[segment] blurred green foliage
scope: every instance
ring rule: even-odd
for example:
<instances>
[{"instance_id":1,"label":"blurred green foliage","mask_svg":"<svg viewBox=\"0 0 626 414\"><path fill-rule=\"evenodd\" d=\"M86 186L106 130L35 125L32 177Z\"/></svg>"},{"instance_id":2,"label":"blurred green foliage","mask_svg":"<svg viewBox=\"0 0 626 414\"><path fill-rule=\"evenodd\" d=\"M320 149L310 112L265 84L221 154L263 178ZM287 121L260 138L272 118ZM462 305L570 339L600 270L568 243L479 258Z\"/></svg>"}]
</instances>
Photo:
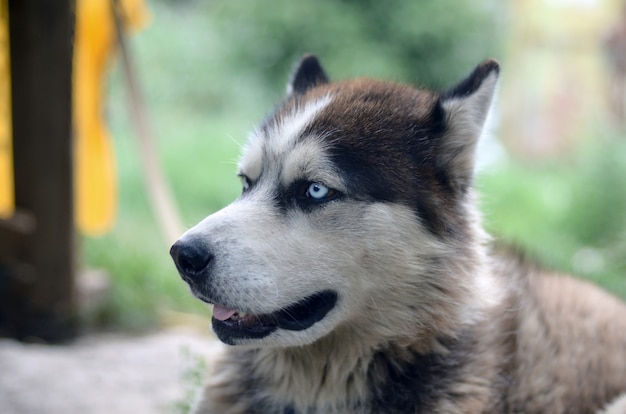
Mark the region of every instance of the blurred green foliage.
<instances>
[{"instance_id":1,"label":"blurred green foliage","mask_svg":"<svg viewBox=\"0 0 626 414\"><path fill-rule=\"evenodd\" d=\"M496 0L473 1L439 0L395 0L387 2L344 0L305 2L278 0L272 2L240 1L161 0L150 3L154 21L147 29L134 36L131 42L162 160L185 223L189 227L234 199L240 193L240 183L235 174L237 159L247 133L282 97L292 66L304 52L317 53L332 78L367 76L414 83L440 89L457 82L485 57L499 57L501 3ZM539 167L506 162L482 174L479 181L487 225L491 231L534 252L545 264L596 280L626 298L626 223L626 143L605 130L606 139L597 139L577 158ZM160 311L171 309L205 314L209 325L209 311L188 293L186 285L178 278L146 196L135 140L119 71L113 70L107 111L118 159L120 194L119 218L115 230L102 238L84 238L83 248L85 265L109 270L113 280L113 297L92 319L90 323L136 330L157 325Z\"/></svg>"},{"instance_id":2,"label":"blurred green foliage","mask_svg":"<svg viewBox=\"0 0 626 414\"><path fill-rule=\"evenodd\" d=\"M219 34L229 45L223 64L259 74L268 80L271 90L280 90L285 81L285 74L301 54L311 52L320 55L332 73L347 77L363 75L417 82L437 88L444 88L467 73L474 65L497 52L498 27L495 23L496 9L501 2L485 0L481 1L427 0L414 1L398 0L387 1L365 0L326 0L311 2L296 2L288 0L274 0L270 8L267 3L249 0L234 2L206 2L205 11L212 16Z\"/></svg>"},{"instance_id":3,"label":"blurred green foliage","mask_svg":"<svg viewBox=\"0 0 626 414\"><path fill-rule=\"evenodd\" d=\"M587 139L580 151L562 159L535 165L511 162L480 175L478 182L487 229L498 238L518 245L535 257L545 267L570 273L593 280L610 291L626 299L626 141L619 129L611 131L604 128L597 128L594 136Z\"/></svg>"},{"instance_id":4,"label":"blurred green foliage","mask_svg":"<svg viewBox=\"0 0 626 414\"><path fill-rule=\"evenodd\" d=\"M182 213L184 224L189 227L234 199L240 191L240 182L235 176L236 162L247 133L282 97L293 65L305 53L317 53L331 77L366 76L413 82L437 88L447 86L461 78L483 59L498 54L497 0L458 2L454 0L395 0L387 2L344 0L305 2L277 0L270 3L248 0L234 1L162 0L149 3L154 19L149 27L133 36L131 46L138 67L151 121L157 136L162 161ZM116 148L120 193L119 217L115 230L101 238L85 238L82 246L85 266L107 269L113 280L113 293L110 301L87 322L100 326L113 326L136 330L156 325L161 311L171 309L208 314L208 310L190 296L185 285L179 278L168 254L169 247L163 240L146 196L136 144L120 73L116 68L112 74L107 113Z\"/></svg>"},{"instance_id":5,"label":"blurred green foliage","mask_svg":"<svg viewBox=\"0 0 626 414\"><path fill-rule=\"evenodd\" d=\"M331 77L351 78L357 76L368 76L415 83L435 88L444 88L458 80L484 59L500 55L500 19L503 3L496 0L457 1L453 0L394 0L383 2L371 0L325 0L305 2L275 0L270 3L250 0L234 1L170 1L166 3L153 2L155 21L149 31L159 31L159 41L152 46L162 49L159 57L166 59L154 63L153 70L169 72L176 75L177 88L185 92L184 101L196 103L196 109L222 111L250 111L256 114L262 108L275 105L282 97L289 74L296 61L305 53L314 53L319 56Z\"/></svg>"}]
</instances>

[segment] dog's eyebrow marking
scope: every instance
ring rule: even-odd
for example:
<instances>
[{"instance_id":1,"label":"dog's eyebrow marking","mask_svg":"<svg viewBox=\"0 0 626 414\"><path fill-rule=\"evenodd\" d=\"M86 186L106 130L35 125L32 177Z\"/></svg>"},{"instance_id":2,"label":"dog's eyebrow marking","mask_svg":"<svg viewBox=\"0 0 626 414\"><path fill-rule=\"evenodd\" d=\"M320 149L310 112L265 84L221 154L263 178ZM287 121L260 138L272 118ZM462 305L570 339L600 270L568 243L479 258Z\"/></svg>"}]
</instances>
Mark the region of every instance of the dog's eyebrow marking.
<instances>
[{"instance_id":1,"label":"dog's eyebrow marking","mask_svg":"<svg viewBox=\"0 0 626 414\"><path fill-rule=\"evenodd\" d=\"M331 95L327 94L318 99L308 102L302 107L298 108L280 119L276 126L269 131L269 135L270 142L268 146L277 154L282 154L289 150L304 130L315 118L332 100Z\"/></svg>"},{"instance_id":2,"label":"dog's eyebrow marking","mask_svg":"<svg viewBox=\"0 0 626 414\"><path fill-rule=\"evenodd\" d=\"M315 181L319 181L337 190L343 191L345 184L339 172L327 155L326 146L323 140L317 137L310 137L303 141L299 141L289 153L289 156L285 158L281 172L281 182L285 187L296 180Z\"/></svg>"},{"instance_id":3,"label":"dog's eyebrow marking","mask_svg":"<svg viewBox=\"0 0 626 414\"><path fill-rule=\"evenodd\" d=\"M265 128L258 128L251 133L248 139L248 143L239 164L239 174L243 173L254 181L262 174L263 164L268 162L268 159L277 160L292 149L305 129L315 118L332 100L332 96L328 94L318 99L309 101L281 118L279 118L277 123Z\"/></svg>"}]
</instances>

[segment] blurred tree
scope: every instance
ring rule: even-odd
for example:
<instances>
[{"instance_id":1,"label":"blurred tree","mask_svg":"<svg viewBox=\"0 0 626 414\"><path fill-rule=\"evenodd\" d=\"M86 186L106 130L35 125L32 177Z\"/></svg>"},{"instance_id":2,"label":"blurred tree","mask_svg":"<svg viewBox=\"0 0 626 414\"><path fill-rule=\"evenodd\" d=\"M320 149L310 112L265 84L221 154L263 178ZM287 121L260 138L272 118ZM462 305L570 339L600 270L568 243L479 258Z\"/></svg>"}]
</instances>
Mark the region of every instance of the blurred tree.
<instances>
[{"instance_id":1,"label":"blurred tree","mask_svg":"<svg viewBox=\"0 0 626 414\"><path fill-rule=\"evenodd\" d=\"M229 61L221 63L238 71L258 71L271 88L282 87L286 80L285 74L301 54L309 52L317 54L321 58L331 77L335 74L347 77L364 75L402 81L409 81L436 88L445 87L458 80L482 60L499 54L499 27L497 20L502 3L495 0L458 1L454 0L396 0L384 2L373 0L324 0L313 2L296 2L288 0L274 0L270 7L267 3L248 0L235 2L225 1L207 2L202 6L211 17L220 36L230 47L226 57Z\"/></svg>"}]
</instances>

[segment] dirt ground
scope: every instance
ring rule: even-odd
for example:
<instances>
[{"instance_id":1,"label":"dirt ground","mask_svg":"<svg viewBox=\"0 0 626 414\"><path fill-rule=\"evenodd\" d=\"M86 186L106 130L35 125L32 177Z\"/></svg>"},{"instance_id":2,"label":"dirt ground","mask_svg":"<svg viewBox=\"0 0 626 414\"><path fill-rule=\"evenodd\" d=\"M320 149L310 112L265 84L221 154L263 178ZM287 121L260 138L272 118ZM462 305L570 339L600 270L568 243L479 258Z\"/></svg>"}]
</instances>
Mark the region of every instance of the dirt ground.
<instances>
[{"instance_id":1,"label":"dirt ground","mask_svg":"<svg viewBox=\"0 0 626 414\"><path fill-rule=\"evenodd\" d=\"M75 413L102 414L170 414L186 412L183 407L191 401L205 371L202 366L219 350L220 345L214 339L192 332L176 330L169 330L145 336L135 337L105 334L84 337L67 346L51 346L19 343L11 340L0 340L0 414L71 414Z\"/></svg>"}]
</instances>

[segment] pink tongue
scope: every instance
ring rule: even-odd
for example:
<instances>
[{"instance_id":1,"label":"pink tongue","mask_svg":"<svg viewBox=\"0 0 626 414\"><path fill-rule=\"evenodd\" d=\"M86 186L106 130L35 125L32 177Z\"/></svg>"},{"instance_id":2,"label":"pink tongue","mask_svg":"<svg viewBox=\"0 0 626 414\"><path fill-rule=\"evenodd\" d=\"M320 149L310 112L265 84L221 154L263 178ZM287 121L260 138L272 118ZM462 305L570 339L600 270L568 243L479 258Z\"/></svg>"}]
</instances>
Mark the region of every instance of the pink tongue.
<instances>
[{"instance_id":1,"label":"pink tongue","mask_svg":"<svg viewBox=\"0 0 626 414\"><path fill-rule=\"evenodd\" d=\"M228 319L234 315L237 311L229 309L218 304L214 304L213 309L213 317L218 320L220 321L224 321Z\"/></svg>"}]
</instances>

